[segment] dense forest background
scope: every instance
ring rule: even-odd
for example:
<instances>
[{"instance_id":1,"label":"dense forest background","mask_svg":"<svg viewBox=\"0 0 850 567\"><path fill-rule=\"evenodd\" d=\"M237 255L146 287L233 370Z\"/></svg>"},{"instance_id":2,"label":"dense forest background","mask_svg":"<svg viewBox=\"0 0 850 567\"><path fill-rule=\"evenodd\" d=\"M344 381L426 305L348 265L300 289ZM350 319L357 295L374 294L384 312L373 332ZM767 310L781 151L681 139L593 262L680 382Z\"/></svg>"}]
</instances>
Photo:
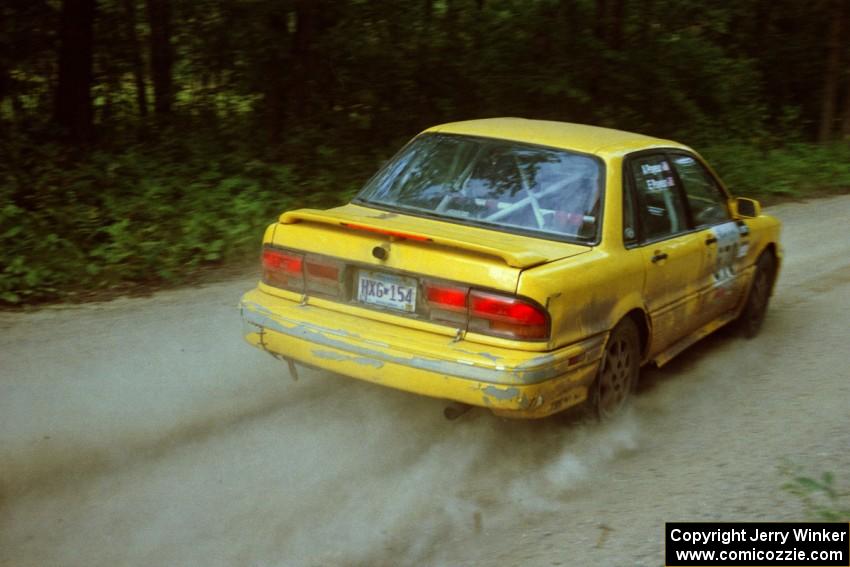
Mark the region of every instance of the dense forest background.
<instances>
[{"instance_id":1,"label":"dense forest background","mask_svg":"<svg viewBox=\"0 0 850 567\"><path fill-rule=\"evenodd\" d=\"M260 229L286 207L331 205L346 199L406 140L428 125L452 120L505 115L589 123L678 139L702 150L735 192L765 198L850 188L850 1L846 0L459 0L4 0L0 5L0 303L13 304L84 295L91 291L184 281L208 266L254 256Z\"/></svg>"}]
</instances>

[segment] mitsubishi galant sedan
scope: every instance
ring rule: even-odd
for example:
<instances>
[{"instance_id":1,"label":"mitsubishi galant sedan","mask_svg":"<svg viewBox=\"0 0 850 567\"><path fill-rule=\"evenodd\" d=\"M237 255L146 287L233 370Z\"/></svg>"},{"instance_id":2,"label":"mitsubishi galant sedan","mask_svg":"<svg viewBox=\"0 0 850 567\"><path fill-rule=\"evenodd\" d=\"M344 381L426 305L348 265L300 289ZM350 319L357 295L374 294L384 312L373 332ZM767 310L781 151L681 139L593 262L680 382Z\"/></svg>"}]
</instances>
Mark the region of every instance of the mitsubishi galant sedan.
<instances>
[{"instance_id":1,"label":"mitsubishi galant sedan","mask_svg":"<svg viewBox=\"0 0 850 567\"><path fill-rule=\"evenodd\" d=\"M556 122L503 118L459 122L433 127L418 135L377 173L350 204L327 210L302 209L286 212L264 232L262 252L262 281L240 299L245 340L294 366L298 363L414 393L487 408L500 416L537 418L585 403L603 418L616 414L626 402L645 363L664 364L699 339L730 322L738 325L744 335L754 336L762 324L781 260L778 220L761 213L757 201L731 197L714 172L695 151L679 143L611 129Z\"/></svg>"}]
</instances>

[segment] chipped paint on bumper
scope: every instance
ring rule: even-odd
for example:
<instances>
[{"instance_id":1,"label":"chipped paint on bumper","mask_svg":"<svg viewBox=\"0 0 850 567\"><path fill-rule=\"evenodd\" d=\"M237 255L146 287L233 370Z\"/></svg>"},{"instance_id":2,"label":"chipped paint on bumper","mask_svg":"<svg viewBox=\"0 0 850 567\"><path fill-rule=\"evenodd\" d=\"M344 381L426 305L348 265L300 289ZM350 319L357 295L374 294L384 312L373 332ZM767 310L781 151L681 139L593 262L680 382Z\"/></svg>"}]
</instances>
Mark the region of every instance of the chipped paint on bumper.
<instances>
[{"instance_id":1,"label":"chipped paint on bumper","mask_svg":"<svg viewBox=\"0 0 850 567\"><path fill-rule=\"evenodd\" d=\"M247 342L274 355L355 378L423 395L489 408L499 415L511 417L543 417L579 403L587 398L589 386L596 374L604 337L598 337L546 353L485 347L465 341L454 342L442 336L385 322L371 321L365 326L362 318L288 300L254 290L245 294L240 304L243 322L243 335Z\"/></svg>"}]
</instances>

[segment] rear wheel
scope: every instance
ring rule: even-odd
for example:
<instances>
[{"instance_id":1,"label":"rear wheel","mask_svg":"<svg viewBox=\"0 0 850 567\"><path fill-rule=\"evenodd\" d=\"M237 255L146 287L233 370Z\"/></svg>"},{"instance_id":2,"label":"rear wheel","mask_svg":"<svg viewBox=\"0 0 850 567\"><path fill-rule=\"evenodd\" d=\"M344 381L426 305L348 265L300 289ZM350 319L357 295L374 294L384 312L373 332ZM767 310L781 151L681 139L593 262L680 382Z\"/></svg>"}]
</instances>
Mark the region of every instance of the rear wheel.
<instances>
[{"instance_id":1,"label":"rear wheel","mask_svg":"<svg viewBox=\"0 0 850 567\"><path fill-rule=\"evenodd\" d=\"M615 327L608 340L592 394L591 401L594 410L600 420L607 420L622 410L636 385L640 366L640 340L638 330L634 322L627 317Z\"/></svg>"},{"instance_id":2,"label":"rear wheel","mask_svg":"<svg viewBox=\"0 0 850 567\"><path fill-rule=\"evenodd\" d=\"M737 321L740 330L748 339L757 335L762 326L768 307L775 271L775 260L770 252L763 252L756 264L756 269L748 296L744 307Z\"/></svg>"}]
</instances>

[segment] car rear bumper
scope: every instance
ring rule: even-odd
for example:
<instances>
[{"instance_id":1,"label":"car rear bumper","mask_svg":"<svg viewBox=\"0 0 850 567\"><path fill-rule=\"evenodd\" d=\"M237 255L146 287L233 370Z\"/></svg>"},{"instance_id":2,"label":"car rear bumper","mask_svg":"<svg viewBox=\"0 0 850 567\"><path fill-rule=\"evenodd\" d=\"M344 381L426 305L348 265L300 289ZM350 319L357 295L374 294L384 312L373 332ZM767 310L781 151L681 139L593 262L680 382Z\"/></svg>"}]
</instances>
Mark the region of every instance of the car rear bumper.
<instances>
[{"instance_id":1,"label":"car rear bumper","mask_svg":"<svg viewBox=\"0 0 850 567\"><path fill-rule=\"evenodd\" d=\"M573 345L546 352L525 351L484 345L382 321L366 320L354 314L335 311L309 303L300 303L265 293L256 289L245 294L240 303L245 341L277 357L328 370L347 376L423 395L489 408L499 415L528 418L546 416L584 401L597 370L604 342L604 336L598 336Z\"/></svg>"}]
</instances>

